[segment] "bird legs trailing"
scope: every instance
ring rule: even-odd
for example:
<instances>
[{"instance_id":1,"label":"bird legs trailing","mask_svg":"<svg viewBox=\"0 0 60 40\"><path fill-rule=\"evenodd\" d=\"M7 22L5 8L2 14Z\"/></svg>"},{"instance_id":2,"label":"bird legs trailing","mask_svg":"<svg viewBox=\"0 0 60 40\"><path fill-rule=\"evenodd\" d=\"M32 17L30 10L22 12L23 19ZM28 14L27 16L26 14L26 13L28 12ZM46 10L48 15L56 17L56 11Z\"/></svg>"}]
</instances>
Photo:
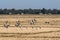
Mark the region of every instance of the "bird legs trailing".
<instances>
[{"instance_id":1,"label":"bird legs trailing","mask_svg":"<svg viewBox=\"0 0 60 40\"><path fill-rule=\"evenodd\" d=\"M5 21L4 27L8 28L10 26L8 21Z\"/></svg>"},{"instance_id":2,"label":"bird legs trailing","mask_svg":"<svg viewBox=\"0 0 60 40\"><path fill-rule=\"evenodd\" d=\"M20 22L18 21L16 21L15 26L17 27L21 26Z\"/></svg>"}]
</instances>

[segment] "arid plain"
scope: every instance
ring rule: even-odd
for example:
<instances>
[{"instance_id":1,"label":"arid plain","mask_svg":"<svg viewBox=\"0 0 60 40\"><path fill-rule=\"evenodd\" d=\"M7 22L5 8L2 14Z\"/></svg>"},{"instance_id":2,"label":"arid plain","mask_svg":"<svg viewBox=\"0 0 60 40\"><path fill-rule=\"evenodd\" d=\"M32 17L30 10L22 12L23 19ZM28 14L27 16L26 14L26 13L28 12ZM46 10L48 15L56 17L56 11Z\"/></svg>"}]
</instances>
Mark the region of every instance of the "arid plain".
<instances>
[{"instance_id":1,"label":"arid plain","mask_svg":"<svg viewBox=\"0 0 60 40\"><path fill-rule=\"evenodd\" d=\"M0 15L0 40L60 40L60 15L46 15L48 14L44 15L37 15L29 14L31 15L28 14L26 15ZM10 26L8 28L4 27L5 20L6 22L7 20ZM21 25L22 26L16 27L15 25L16 21L19 21ZM32 20L35 19L36 20L35 24L30 25L32 24L30 24L31 20Z\"/></svg>"}]
</instances>

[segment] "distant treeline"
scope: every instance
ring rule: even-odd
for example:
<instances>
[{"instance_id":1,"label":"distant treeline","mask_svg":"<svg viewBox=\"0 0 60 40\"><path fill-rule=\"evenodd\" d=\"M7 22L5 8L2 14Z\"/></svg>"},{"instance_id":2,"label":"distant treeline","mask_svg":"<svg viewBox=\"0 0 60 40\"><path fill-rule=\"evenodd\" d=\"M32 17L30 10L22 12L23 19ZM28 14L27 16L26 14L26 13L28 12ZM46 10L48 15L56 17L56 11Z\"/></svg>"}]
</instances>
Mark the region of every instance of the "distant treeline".
<instances>
[{"instance_id":1,"label":"distant treeline","mask_svg":"<svg viewBox=\"0 0 60 40\"><path fill-rule=\"evenodd\" d=\"M16 9L12 8L14 9L0 9L0 14L60 14L60 10L58 9L44 9L46 8L38 9L30 9L32 8L26 9Z\"/></svg>"}]
</instances>

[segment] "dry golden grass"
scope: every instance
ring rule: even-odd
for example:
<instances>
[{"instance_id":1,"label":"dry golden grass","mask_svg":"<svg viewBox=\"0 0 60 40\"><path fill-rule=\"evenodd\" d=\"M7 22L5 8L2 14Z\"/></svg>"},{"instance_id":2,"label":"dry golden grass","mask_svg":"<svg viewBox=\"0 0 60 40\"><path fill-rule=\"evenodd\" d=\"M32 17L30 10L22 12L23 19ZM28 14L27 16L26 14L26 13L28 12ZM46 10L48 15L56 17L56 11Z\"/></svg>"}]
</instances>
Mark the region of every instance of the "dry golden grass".
<instances>
[{"instance_id":1,"label":"dry golden grass","mask_svg":"<svg viewBox=\"0 0 60 40\"><path fill-rule=\"evenodd\" d=\"M0 40L60 40L60 15L0 15ZM29 24L30 20L33 20L31 19L36 19L36 23L34 25L30 25L30 22ZM19 20L22 26L20 27L15 27L16 20L17 22ZM6 28L4 26L5 21L8 21L10 25L10 27ZM48 22L50 23L45 23Z\"/></svg>"}]
</instances>

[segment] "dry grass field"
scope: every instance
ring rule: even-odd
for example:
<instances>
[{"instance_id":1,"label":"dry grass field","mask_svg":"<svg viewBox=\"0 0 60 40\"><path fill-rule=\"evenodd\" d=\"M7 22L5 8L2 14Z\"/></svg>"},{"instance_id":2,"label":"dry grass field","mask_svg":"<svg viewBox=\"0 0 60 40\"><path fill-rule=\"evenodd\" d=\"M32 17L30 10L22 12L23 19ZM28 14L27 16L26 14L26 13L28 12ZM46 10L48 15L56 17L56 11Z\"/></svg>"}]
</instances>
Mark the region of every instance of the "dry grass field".
<instances>
[{"instance_id":1,"label":"dry grass field","mask_svg":"<svg viewBox=\"0 0 60 40\"><path fill-rule=\"evenodd\" d=\"M26 15L0 15L0 40L60 40L60 15L31 15L33 14L29 15L28 14ZM7 20L10 26L8 28L4 27L4 24ZM21 25L22 26L16 27L15 25L16 21L19 21ZM35 24L32 24L31 26L30 21L32 20L35 19L36 20Z\"/></svg>"}]
</instances>

